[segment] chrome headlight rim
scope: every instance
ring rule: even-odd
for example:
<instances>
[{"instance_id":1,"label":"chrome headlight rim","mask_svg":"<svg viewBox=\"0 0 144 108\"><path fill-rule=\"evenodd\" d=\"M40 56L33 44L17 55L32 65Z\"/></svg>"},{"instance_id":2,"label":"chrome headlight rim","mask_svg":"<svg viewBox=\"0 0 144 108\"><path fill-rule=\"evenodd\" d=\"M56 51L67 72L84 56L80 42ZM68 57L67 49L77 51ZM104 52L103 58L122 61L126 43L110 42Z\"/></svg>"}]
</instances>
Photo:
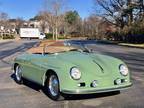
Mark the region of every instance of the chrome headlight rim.
<instances>
[{"instance_id":1,"label":"chrome headlight rim","mask_svg":"<svg viewBox=\"0 0 144 108\"><path fill-rule=\"evenodd\" d=\"M73 80L77 80L81 79L81 71L76 67L72 67L70 70L70 76ZM74 76L77 74L79 76Z\"/></svg>"},{"instance_id":2,"label":"chrome headlight rim","mask_svg":"<svg viewBox=\"0 0 144 108\"><path fill-rule=\"evenodd\" d=\"M124 64L120 64L119 67L120 74L124 76L127 76L129 72L128 67Z\"/></svg>"}]
</instances>

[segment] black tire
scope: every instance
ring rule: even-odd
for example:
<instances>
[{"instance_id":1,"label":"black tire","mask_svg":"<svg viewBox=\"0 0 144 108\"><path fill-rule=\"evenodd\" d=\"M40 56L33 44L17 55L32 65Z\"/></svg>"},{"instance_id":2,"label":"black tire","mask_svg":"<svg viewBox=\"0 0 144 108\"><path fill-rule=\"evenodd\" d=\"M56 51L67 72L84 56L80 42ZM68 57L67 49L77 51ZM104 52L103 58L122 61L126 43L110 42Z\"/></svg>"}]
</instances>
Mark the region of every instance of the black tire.
<instances>
[{"instance_id":1,"label":"black tire","mask_svg":"<svg viewBox=\"0 0 144 108\"><path fill-rule=\"evenodd\" d=\"M49 75L45 83L44 92L45 94L53 100L57 101L58 100L62 100L65 98L61 95L60 91L60 87L58 78L56 74L53 73ZM51 82L54 81L53 83Z\"/></svg>"},{"instance_id":2,"label":"black tire","mask_svg":"<svg viewBox=\"0 0 144 108\"><path fill-rule=\"evenodd\" d=\"M20 65L16 65L14 72L15 78L16 83L21 84L23 83L22 75L21 66Z\"/></svg>"}]
</instances>

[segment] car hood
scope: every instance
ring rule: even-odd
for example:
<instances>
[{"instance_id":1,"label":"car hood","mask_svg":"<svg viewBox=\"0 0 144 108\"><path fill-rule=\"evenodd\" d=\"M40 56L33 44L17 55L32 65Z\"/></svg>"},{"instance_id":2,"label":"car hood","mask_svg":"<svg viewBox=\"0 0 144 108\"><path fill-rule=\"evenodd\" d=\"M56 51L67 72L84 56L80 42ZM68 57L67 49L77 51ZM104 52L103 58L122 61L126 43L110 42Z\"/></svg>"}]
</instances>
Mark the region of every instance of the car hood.
<instances>
[{"instance_id":1,"label":"car hood","mask_svg":"<svg viewBox=\"0 0 144 108\"><path fill-rule=\"evenodd\" d=\"M70 63L75 67L79 68L83 73L91 73L91 75L104 76L110 75L113 72L118 70L119 64L120 64L123 62L118 59L108 56L98 54L90 53L73 52L69 52L71 53L66 53L61 55L61 56L58 57L61 61L65 62Z\"/></svg>"}]
</instances>

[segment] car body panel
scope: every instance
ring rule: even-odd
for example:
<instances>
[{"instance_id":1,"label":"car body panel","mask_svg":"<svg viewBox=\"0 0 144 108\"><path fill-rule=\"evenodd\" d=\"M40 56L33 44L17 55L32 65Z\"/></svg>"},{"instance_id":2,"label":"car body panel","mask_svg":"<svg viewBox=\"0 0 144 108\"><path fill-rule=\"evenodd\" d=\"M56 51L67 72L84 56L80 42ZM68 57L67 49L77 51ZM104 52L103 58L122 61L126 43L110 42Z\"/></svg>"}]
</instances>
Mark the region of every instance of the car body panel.
<instances>
[{"instance_id":1,"label":"car body panel","mask_svg":"<svg viewBox=\"0 0 144 108\"><path fill-rule=\"evenodd\" d=\"M126 76L121 75L119 71L119 67L120 63L125 65L125 63L118 59L109 56L92 53L88 53L76 51L70 51L68 52L58 53L45 55L39 54L25 54L20 56L15 59L15 63L19 63L22 67L22 71L23 77L44 86L44 83L47 77L46 78L46 73L48 70L52 70L57 74L60 84L60 91L64 93L77 94L94 93L102 91L110 91L119 90L123 88L125 88L131 85L130 76L129 74ZM81 80L73 80L70 75L70 70L72 67L76 67L81 71L82 75L80 79ZM114 82L118 78L126 81L121 84L119 85L115 85ZM91 83L96 80L98 83L97 87L91 87ZM81 83L85 83L85 87L81 87L77 86Z\"/></svg>"}]
</instances>

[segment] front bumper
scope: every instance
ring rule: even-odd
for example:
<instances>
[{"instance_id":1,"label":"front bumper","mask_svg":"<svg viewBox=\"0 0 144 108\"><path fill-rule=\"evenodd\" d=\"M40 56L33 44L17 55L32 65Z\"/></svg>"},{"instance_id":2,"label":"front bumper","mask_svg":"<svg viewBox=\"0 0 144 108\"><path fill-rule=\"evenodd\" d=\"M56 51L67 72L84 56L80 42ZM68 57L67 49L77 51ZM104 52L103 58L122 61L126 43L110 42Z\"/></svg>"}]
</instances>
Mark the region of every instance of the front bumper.
<instances>
[{"instance_id":1,"label":"front bumper","mask_svg":"<svg viewBox=\"0 0 144 108\"><path fill-rule=\"evenodd\" d=\"M122 90L128 88L132 86L132 83L129 83L128 85L117 87L106 88L100 89L93 88L93 89L86 90L82 89L70 90L61 90L62 93L69 94L87 94L100 93L109 92L113 91L117 91Z\"/></svg>"}]
</instances>

